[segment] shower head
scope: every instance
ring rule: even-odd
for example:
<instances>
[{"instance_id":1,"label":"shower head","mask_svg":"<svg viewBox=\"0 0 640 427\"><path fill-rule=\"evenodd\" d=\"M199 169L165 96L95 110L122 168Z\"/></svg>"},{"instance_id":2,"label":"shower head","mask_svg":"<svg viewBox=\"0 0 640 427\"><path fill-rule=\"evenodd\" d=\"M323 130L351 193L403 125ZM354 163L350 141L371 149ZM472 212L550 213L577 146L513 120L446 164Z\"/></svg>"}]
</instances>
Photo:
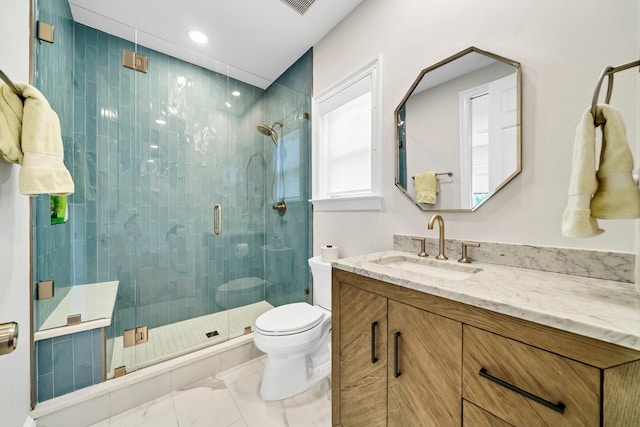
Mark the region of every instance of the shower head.
<instances>
[{"instance_id":1,"label":"shower head","mask_svg":"<svg viewBox=\"0 0 640 427\"><path fill-rule=\"evenodd\" d=\"M270 136L275 144L277 145L278 137L278 135L274 128L277 124L278 125L282 128L283 124L282 122L275 122L270 126L269 126L265 124L261 124L257 126L257 130L262 134L266 136Z\"/></svg>"}]
</instances>

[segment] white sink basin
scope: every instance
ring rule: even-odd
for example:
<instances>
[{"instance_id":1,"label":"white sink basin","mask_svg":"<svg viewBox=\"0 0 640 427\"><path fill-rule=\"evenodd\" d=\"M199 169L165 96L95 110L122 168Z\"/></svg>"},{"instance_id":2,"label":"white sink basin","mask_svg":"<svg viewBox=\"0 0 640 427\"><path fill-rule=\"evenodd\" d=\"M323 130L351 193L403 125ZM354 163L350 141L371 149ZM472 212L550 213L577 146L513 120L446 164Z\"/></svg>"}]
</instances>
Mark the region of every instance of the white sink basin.
<instances>
[{"instance_id":1,"label":"white sink basin","mask_svg":"<svg viewBox=\"0 0 640 427\"><path fill-rule=\"evenodd\" d=\"M455 264L445 261L432 260L421 258L416 258L396 255L394 256L389 256L371 260L369 262L405 272L415 273L433 277L437 277L452 280L464 280L469 278L483 269L462 264Z\"/></svg>"}]
</instances>

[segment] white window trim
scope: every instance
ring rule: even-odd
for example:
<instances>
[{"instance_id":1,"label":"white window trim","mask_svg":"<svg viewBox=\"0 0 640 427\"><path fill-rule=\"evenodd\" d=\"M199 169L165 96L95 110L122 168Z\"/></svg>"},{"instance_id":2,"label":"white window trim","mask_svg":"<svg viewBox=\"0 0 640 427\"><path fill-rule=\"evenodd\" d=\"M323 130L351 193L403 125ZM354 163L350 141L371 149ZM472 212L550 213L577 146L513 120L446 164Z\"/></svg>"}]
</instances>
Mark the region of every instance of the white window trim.
<instances>
[{"instance_id":1,"label":"white window trim","mask_svg":"<svg viewBox=\"0 0 640 427\"><path fill-rule=\"evenodd\" d=\"M372 180L370 191L362 193L327 197L319 194L318 184L320 179L319 174L320 167L319 160L319 148L317 143L313 144L312 157L312 200L314 210L319 211L380 210L382 201L381 188L381 160L380 156L382 91L381 90L381 56L378 56L361 67L357 71L336 83L315 97L312 102L312 133L314 141L319 141L319 126L320 120L318 114L320 104L368 75L371 77L372 121L371 137L372 148L371 171Z\"/></svg>"}]
</instances>

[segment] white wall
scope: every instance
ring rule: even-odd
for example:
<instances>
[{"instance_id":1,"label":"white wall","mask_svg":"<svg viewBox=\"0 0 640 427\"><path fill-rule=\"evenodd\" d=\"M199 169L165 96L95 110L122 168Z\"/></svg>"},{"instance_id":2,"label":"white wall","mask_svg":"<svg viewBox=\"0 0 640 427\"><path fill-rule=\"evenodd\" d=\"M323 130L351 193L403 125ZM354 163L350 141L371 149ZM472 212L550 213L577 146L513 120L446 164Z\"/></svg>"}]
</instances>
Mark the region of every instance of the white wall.
<instances>
[{"instance_id":1,"label":"white wall","mask_svg":"<svg viewBox=\"0 0 640 427\"><path fill-rule=\"evenodd\" d=\"M605 234L591 239L571 239L560 236L560 224L566 201L575 128L582 114L590 104L596 82L602 69L608 65L617 65L638 59L639 39L640 3L635 0L609 1L605 8L599 0L536 1L488 0L481 1L461 0L440 1L432 0L366 0L314 47L314 93L319 93L377 55L382 54L383 111L382 156L383 209L379 212L315 212L314 217L314 253L318 253L320 246L329 243L341 246L341 257L391 248L393 233L437 236L437 230L427 231L427 222L431 214L419 211L394 185L394 130L393 111L421 70L472 45L520 62L523 70L523 171L519 176L477 211L472 213L445 213L446 233L449 238L635 252L635 220L600 222ZM636 68L616 74L612 103L623 113L632 150L636 151L638 132L640 76Z\"/></svg>"},{"instance_id":2,"label":"white wall","mask_svg":"<svg viewBox=\"0 0 640 427\"><path fill-rule=\"evenodd\" d=\"M0 156L0 273L0 323L14 321L18 322L20 332L17 347L14 352L0 357L0 371L2 382L0 389L0 424L7 426L22 426L30 411L30 334L29 251L29 204L28 197L19 194L17 182L19 167L5 162ZM21 0L2 0L2 14L5 18L0 26L0 68L14 81L29 82L29 1Z\"/></svg>"}]
</instances>

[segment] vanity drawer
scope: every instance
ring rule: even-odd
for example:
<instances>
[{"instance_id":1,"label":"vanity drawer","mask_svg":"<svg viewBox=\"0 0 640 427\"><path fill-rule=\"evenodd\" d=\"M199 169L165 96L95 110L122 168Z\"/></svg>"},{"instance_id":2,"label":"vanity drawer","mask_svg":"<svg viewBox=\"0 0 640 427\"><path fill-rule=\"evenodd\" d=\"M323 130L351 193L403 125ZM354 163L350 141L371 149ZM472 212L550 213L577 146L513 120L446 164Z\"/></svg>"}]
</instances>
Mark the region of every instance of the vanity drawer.
<instances>
[{"instance_id":1,"label":"vanity drawer","mask_svg":"<svg viewBox=\"0 0 640 427\"><path fill-rule=\"evenodd\" d=\"M463 427L513 427L512 425L504 421L484 410L466 400L463 400Z\"/></svg>"},{"instance_id":2,"label":"vanity drawer","mask_svg":"<svg viewBox=\"0 0 640 427\"><path fill-rule=\"evenodd\" d=\"M463 368L463 397L469 401L515 426L600 426L600 370L541 349L466 325L464 329Z\"/></svg>"}]
</instances>

